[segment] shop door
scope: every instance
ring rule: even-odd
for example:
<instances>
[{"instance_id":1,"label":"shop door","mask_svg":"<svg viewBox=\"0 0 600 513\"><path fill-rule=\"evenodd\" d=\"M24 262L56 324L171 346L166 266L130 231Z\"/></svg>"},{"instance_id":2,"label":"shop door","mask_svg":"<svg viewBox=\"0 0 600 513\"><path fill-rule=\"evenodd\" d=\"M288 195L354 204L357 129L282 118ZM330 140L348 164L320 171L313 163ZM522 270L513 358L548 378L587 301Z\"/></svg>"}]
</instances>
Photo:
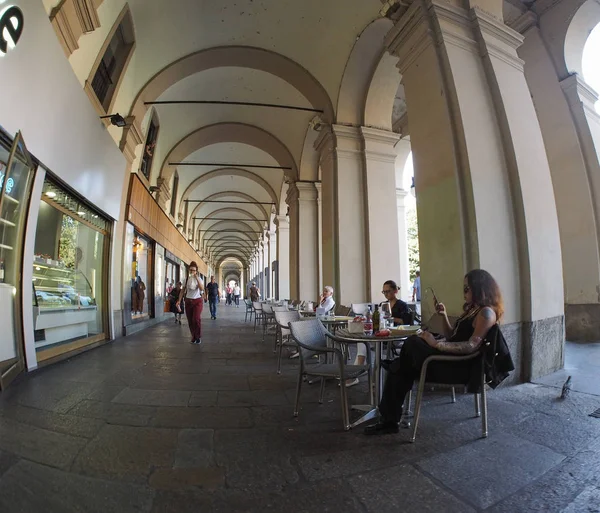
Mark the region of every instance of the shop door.
<instances>
[{"instance_id":1,"label":"shop door","mask_svg":"<svg viewBox=\"0 0 600 513\"><path fill-rule=\"evenodd\" d=\"M9 153L5 147L0 147L0 160L4 168L0 173L0 315L3 331L0 341L0 390L5 389L25 368L23 344L22 317L21 307L22 303L22 254L24 229L34 165L24 143L20 131L15 138Z\"/></svg>"}]
</instances>

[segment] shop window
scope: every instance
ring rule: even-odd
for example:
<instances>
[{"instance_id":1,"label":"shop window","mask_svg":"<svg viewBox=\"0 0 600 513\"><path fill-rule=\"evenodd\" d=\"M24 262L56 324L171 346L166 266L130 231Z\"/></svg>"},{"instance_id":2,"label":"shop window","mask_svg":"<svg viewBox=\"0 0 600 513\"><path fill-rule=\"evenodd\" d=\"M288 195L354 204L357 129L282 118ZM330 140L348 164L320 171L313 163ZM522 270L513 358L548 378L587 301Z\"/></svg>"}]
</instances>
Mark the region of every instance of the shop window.
<instances>
[{"instance_id":1,"label":"shop window","mask_svg":"<svg viewBox=\"0 0 600 513\"><path fill-rule=\"evenodd\" d=\"M179 183L179 179L178 172L175 172L173 182L173 187L172 191L171 204L170 213L173 218L175 217L177 200L178 187Z\"/></svg>"},{"instance_id":2,"label":"shop window","mask_svg":"<svg viewBox=\"0 0 600 513\"><path fill-rule=\"evenodd\" d=\"M101 53L101 57L92 71L91 79L87 81L91 84L91 89L104 113L109 111L114 97L125 69L133 51L135 42L132 18L129 9L125 8L119 17Z\"/></svg>"},{"instance_id":3,"label":"shop window","mask_svg":"<svg viewBox=\"0 0 600 513\"><path fill-rule=\"evenodd\" d=\"M36 332L36 350L41 361L107 338L107 298L109 221L47 176L44 184L37 225L34 252L33 273L34 301L34 324Z\"/></svg>"},{"instance_id":4,"label":"shop window","mask_svg":"<svg viewBox=\"0 0 600 513\"><path fill-rule=\"evenodd\" d=\"M147 134L146 143L144 147L144 152L141 161L141 173L149 180L150 178L151 168L155 151L159 127L158 122L153 115L150 120Z\"/></svg>"},{"instance_id":5,"label":"shop window","mask_svg":"<svg viewBox=\"0 0 600 513\"><path fill-rule=\"evenodd\" d=\"M151 242L138 233L134 232L132 247L131 274L130 278L131 310L131 318L135 320L148 318L150 316L152 303L150 301L152 294L148 287L152 282L152 277L150 271L152 269L151 262L152 253Z\"/></svg>"},{"instance_id":6,"label":"shop window","mask_svg":"<svg viewBox=\"0 0 600 513\"><path fill-rule=\"evenodd\" d=\"M24 360L22 352L21 310L20 306L22 298L21 273L23 241L34 167L19 133L13 142L0 129L0 324L2 331L0 338L0 391L24 368Z\"/></svg>"}]
</instances>

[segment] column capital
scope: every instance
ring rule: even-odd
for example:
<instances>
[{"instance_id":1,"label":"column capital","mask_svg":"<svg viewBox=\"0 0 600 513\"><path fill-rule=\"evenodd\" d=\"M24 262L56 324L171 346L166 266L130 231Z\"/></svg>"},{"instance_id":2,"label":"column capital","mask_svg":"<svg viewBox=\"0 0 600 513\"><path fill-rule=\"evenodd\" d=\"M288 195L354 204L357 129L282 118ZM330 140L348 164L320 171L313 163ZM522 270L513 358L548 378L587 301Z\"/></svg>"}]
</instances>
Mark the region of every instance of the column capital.
<instances>
[{"instance_id":1,"label":"column capital","mask_svg":"<svg viewBox=\"0 0 600 513\"><path fill-rule=\"evenodd\" d=\"M274 224L275 224L278 230L289 230L289 218L285 215L277 215L274 220Z\"/></svg>"},{"instance_id":2,"label":"column capital","mask_svg":"<svg viewBox=\"0 0 600 513\"><path fill-rule=\"evenodd\" d=\"M296 200L301 201L316 201L317 197L317 190L314 182L302 181L298 181L290 183L286 200L288 204Z\"/></svg>"},{"instance_id":3,"label":"column capital","mask_svg":"<svg viewBox=\"0 0 600 513\"><path fill-rule=\"evenodd\" d=\"M338 125L329 125L322 130L314 144L314 148L319 154L321 163L329 158L333 158L336 152L339 157L345 153L350 154L359 153L361 150L362 140L359 128L354 126Z\"/></svg>"},{"instance_id":4,"label":"column capital","mask_svg":"<svg viewBox=\"0 0 600 513\"><path fill-rule=\"evenodd\" d=\"M397 153L394 145L400 140L400 135L394 132L372 128L364 127L359 128L363 139L365 155L368 160L375 160L395 164Z\"/></svg>"},{"instance_id":5,"label":"column capital","mask_svg":"<svg viewBox=\"0 0 600 513\"><path fill-rule=\"evenodd\" d=\"M599 97L598 93L585 82L577 73L574 73L569 76L561 81L560 80L560 85L570 105L575 105L581 102L586 109L597 115L594 106Z\"/></svg>"}]
</instances>

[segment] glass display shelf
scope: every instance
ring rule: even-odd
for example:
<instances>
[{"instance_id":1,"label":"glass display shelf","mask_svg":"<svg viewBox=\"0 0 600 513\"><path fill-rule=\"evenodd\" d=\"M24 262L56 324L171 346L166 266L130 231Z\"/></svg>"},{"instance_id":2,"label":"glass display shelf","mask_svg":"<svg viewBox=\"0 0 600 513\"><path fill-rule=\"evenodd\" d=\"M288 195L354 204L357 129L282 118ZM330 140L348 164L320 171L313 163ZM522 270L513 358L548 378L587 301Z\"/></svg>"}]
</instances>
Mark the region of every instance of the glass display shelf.
<instances>
[{"instance_id":1,"label":"glass display shelf","mask_svg":"<svg viewBox=\"0 0 600 513\"><path fill-rule=\"evenodd\" d=\"M91 285L84 273L76 269L66 267L59 261L36 256L33 265L33 284L38 305L41 310L71 310L96 308L96 302Z\"/></svg>"}]
</instances>

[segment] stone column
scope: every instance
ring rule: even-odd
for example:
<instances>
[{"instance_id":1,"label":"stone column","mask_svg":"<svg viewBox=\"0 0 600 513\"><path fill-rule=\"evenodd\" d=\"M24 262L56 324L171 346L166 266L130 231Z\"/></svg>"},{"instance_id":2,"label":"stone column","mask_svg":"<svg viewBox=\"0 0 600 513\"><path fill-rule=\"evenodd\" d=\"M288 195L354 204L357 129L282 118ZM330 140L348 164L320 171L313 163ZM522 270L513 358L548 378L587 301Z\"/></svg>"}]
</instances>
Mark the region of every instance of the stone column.
<instances>
[{"instance_id":1,"label":"stone column","mask_svg":"<svg viewBox=\"0 0 600 513\"><path fill-rule=\"evenodd\" d=\"M362 302L371 297L365 289L365 282L370 284L366 253L365 198L364 192L365 182L363 158L362 137L358 128L338 125L323 128L314 146L319 154L322 178L322 261L323 283L334 287L336 303L348 305L353 302Z\"/></svg>"},{"instance_id":2,"label":"stone column","mask_svg":"<svg viewBox=\"0 0 600 513\"><path fill-rule=\"evenodd\" d=\"M387 280L392 279L397 280L400 275L400 263L399 252L394 249L399 247L398 234L398 218L389 207L396 204L396 187L395 166L397 154L395 146L399 139L399 135L395 133L371 128L361 127L364 149L365 166L366 236L365 244L367 249L367 298L374 302L380 302L382 298L381 292L383 283Z\"/></svg>"},{"instance_id":3,"label":"stone column","mask_svg":"<svg viewBox=\"0 0 600 513\"><path fill-rule=\"evenodd\" d=\"M271 298L270 291L270 276L271 264L269 256L269 246L268 231L263 234L262 248L263 246L263 266L262 270L263 274L263 286L264 290L263 295L264 298Z\"/></svg>"},{"instance_id":4,"label":"stone column","mask_svg":"<svg viewBox=\"0 0 600 513\"><path fill-rule=\"evenodd\" d=\"M277 259L277 233L274 231L269 231L268 234L268 255L269 269L269 281L270 297L275 298L277 297L278 293L275 286L274 274L273 271L276 268L272 265Z\"/></svg>"},{"instance_id":5,"label":"stone column","mask_svg":"<svg viewBox=\"0 0 600 513\"><path fill-rule=\"evenodd\" d=\"M290 207L290 270L292 299L310 300L315 301L318 296L318 254L317 235L318 231L317 224L318 217L317 208L317 191L313 182L297 182L290 184L286 201Z\"/></svg>"},{"instance_id":6,"label":"stone column","mask_svg":"<svg viewBox=\"0 0 600 513\"><path fill-rule=\"evenodd\" d=\"M275 223L277 227L277 250L278 272L278 283L279 289L278 291L279 299L290 299L290 224L286 215L280 215L275 218Z\"/></svg>"},{"instance_id":7,"label":"stone column","mask_svg":"<svg viewBox=\"0 0 600 513\"><path fill-rule=\"evenodd\" d=\"M561 255L555 202L547 159L537 118L523 72L523 64L515 52L523 39L500 21L477 9L465 10L437 0L415 1L387 37L388 49L397 56L406 94L415 171L423 288L433 285L439 298L445 301L452 314L461 311L463 272L479 267L488 270L498 281L505 299L505 330L522 376L514 375L527 380L555 370L562 365L564 330Z\"/></svg>"},{"instance_id":8,"label":"stone column","mask_svg":"<svg viewBox=\"0 0 600 513\"><path fill-rule=\"evenodd\" d=\"M401 289L400 297L404 299L412 298L411 285L409 271L408 244L407 231L405 199L409 193L403 189L397 187L396 192L398 227L400 274L399 285Z\"/></svg>"},{"instance_id":9,"label":"stone column","mask_svg":"<svg viewBox=\"0 0 600 513\"><path fill-rule=\"evenodd\" d=\"M324 283L323 278L323 257L322 244L323 236L322 227L323 221L322 198L322 186L320 182L315 183L315 187L317 191L317 227L318 265L318 290L321 291L325 285L330 285Z\"/></svg>"}]
</instances>

